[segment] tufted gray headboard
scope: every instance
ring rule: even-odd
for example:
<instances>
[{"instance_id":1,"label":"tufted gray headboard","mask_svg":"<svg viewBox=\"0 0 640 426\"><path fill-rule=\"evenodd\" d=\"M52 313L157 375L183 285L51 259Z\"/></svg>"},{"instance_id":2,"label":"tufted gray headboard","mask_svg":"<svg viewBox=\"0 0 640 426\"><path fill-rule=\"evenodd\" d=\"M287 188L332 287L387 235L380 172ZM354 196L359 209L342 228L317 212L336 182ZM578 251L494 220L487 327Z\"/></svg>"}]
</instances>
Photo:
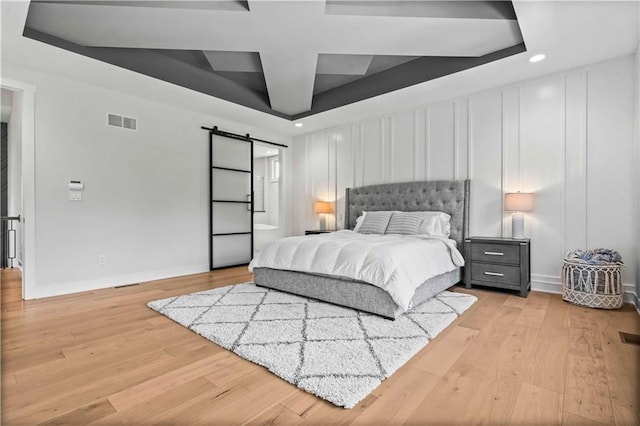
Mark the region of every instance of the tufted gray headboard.
<instances>
[{"instance_id":1,"label":"tufted gray headboard","mask_svg":"<svg viewBox=\"0 0 640 426\"><path fill-rule=\"evenodd\" d=\"M395 210L402 211L440 211L448 213L451 217L451 234L450 238L456 241L459 249L462 253L464 238L468 236L469 218L469 202L470 180L441 180L439 181L422 181L373 185L346 189L345 208L345 229L354 229L357 218L365 211Z\"/></svg>"}]
</instances>

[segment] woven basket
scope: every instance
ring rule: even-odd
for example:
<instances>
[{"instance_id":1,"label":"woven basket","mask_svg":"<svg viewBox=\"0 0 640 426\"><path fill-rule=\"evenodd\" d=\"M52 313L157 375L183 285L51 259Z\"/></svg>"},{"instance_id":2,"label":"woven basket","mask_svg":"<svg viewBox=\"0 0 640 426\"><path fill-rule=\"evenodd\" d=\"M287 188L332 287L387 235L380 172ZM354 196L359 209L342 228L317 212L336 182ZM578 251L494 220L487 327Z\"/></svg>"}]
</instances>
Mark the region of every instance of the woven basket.
<instances>
[{"instance_id":1,"label":"woven basket","mask_svg":"<svg viewBox=\"0 0 640 426\"><path fill-rule=\"evenodd\" d=\"M605 309L617 309L621 307L623 302L622 293L622 282L620 265L615 263L596 265L581 263L565 259L562 266L563 299L571 303L582 306Z\"/></svg>"}]
</instances>

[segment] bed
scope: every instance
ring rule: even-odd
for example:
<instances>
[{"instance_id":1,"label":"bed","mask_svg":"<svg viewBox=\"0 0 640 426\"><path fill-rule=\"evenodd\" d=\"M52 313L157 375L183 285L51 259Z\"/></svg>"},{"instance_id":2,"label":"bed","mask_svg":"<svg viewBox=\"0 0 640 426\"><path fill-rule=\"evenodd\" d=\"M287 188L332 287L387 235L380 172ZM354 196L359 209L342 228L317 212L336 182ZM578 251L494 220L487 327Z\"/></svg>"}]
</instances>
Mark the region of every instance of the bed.
<instances>
[{"instance_id":1,"label":"bed","mask_svg":"<svg viewBox=\"0 0 640 426\"><path fill-rule=\"evenodd\" d=\"M464 252L463 248L464 240L468 233L470 180L440 180L373 185L356 188L347 188L345 196L345 229L352 230L363 211L441 211L450 215L450 239L454 240L460 253ZM407 309L407 303L400 306L388 292L370 283L345 277L297 270L288 270L261 266L258 261L253 267L255 285L274 289L368 312L388 318L394 319ZM437 275L418 284L408 306L416 306L436 294L460 282L463 275L460 266L450 271ZM313 234L312 236L291 238L324 238ZM339 240L339 232L333 237Z\"/></svg>"}]
</instances>

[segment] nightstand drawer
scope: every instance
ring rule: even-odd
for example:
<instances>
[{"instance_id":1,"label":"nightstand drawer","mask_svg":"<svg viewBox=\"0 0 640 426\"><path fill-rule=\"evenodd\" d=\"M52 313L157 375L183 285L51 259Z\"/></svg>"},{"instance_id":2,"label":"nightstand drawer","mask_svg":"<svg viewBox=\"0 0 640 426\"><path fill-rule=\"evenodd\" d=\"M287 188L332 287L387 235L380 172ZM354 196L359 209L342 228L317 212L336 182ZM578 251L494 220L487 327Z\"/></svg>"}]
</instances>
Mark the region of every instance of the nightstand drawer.
<instances>
[{"instance_id":1,"label":"nightstand drawer","mask_svg":"<svg viewBox=\"0 0 640 426\"><path fill-rule=\"evenodd\" d=\"M474 281L481 281L491 283L498 283L500 284L513 285L515 289L520 287L520 267L503 265L478 263L471 263L471 279Z\"/></svg>"},{"instance_id":2,"label":"nightstand drawer","mask_svg":"<svg viewBox=\"0 0 640 426\"><path fill-rule=\"evenodd\" d=\"M520 297L526 297L530 287L530 239L517 239L497 237L470 237L465 240L464 250L465 254L465 286L470 289L473 285L514 290L518 290Z\"/></svg>"},{"instance_id":3,"label":"nightstand drawer","mask_svg":"<svg viewBox=\"0 0 640 426\"><path fill-rule=\"evenodd\" d=\"M515 264L520 264L520 249L518 245L493 244L487 243L471 243L471 261L479 261L496 263Z\"/></svg>"}]
</instances>

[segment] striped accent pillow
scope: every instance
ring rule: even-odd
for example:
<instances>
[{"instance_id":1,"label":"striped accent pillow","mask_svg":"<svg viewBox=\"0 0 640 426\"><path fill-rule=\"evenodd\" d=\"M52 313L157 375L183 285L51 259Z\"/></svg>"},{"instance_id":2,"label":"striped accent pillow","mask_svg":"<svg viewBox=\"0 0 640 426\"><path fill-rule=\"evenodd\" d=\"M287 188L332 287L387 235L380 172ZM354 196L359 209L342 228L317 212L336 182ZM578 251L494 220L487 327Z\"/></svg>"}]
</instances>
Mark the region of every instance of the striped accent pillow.
<instances>
[{"instance_id":1,"label":"striped accent pillow","mask_svg":"<svg viewBox=\"0 0 640 426\"><path fill-rule=\"evenodd\" d=\"M394 212L392 215L385 233L388 234L392 234L413 235L417 234L424 219L424 214L420 213L404 212Z\"/></svg>"},{"instance_id":2,"label":"striped accent pillow","mask_svg":"<svg viewBox=\"0 0 640 426\"><path fill-rule=\"evenodd\" d=\"M384 234L386 230L393 212L387 211L376 211L374 212L367 212L364 216L362 223L358 230L359 233L368 234Z\"/></svg>"}]
</instances>

